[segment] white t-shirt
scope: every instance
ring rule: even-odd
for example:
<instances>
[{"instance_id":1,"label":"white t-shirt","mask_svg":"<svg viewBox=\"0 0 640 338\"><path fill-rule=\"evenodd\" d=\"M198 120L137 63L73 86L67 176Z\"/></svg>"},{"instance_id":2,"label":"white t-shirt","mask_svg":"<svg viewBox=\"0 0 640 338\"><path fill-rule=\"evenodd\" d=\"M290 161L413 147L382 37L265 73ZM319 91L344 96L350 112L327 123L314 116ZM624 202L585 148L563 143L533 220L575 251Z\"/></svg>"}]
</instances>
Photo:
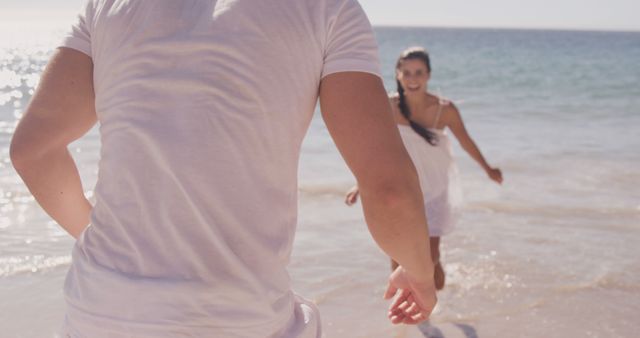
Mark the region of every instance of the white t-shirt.
<instances>
[{"instance_id":1,"label":"white t-shirt","mask_svg":"<svg viewBox=\"0 0 640 338\"><path fill-rule=\"evenodd\" d=\"M297 172L300 147L315 108L320 80L328 74L350 70L379 74L377 46L372 29L357 0L91 0L62 45L88 54L94 62L94 82L102 148L91 226L82 234L73 251L73 262L66 280L65 294L68 305L66 327L71 337L319 337L319 319L313 307L291 292L287 268L297 217Z\"/></svg>"}]
</instances>

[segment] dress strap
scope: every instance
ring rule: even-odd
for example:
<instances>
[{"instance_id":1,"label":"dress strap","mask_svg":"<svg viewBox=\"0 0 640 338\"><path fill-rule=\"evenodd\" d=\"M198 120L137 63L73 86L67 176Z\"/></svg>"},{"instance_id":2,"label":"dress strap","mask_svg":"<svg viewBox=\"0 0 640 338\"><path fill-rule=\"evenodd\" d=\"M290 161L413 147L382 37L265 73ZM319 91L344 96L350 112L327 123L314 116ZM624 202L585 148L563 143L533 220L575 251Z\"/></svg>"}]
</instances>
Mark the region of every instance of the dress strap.
<instances>
[{"instance_id":1,"label":"dress strap","mask_svg":"<svg viewBox=\"0 0 640 338\"><path fill-rule=\"evenodd\" d=\"M444 105L441 102L439 97L438 104L438 110L433 127L435 129L437 129L437 127L439 120L440 119L443 108Z\"/></svg>"}]
</instances>

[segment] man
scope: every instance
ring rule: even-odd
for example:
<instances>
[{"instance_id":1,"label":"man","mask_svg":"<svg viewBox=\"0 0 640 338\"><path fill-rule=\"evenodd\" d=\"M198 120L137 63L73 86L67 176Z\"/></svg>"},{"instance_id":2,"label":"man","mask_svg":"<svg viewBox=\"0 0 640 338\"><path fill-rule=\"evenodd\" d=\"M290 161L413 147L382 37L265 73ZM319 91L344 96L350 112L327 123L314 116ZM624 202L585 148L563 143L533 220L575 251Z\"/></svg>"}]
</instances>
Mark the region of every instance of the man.
<instances>
[{"instance_id":1,"label":"man","mask_svg":"<svg viewBox=\"0 0 640 338\"><path fill-rule=\"evenodd\" d=\"M296 224L297 163L301 144L319 95L323 117L333 138L359 183L368 227L380 247L402 266L392 274L386 297L397 295L388 312L392 323L417 323L427 318L436 301L428 235L416 173L398 135L379 74L376 42L364 12L355 0L180 0L92 0L51 60L12 141L11 156L15 167L43 209L77 240L65 286L67 309L64 332L70 337L320 337L319 317L314 306L291 292L286 268ZM66 147L99 121L102 147L94 207L85 198L76 166Z\"/></svg>"}]
</instances>

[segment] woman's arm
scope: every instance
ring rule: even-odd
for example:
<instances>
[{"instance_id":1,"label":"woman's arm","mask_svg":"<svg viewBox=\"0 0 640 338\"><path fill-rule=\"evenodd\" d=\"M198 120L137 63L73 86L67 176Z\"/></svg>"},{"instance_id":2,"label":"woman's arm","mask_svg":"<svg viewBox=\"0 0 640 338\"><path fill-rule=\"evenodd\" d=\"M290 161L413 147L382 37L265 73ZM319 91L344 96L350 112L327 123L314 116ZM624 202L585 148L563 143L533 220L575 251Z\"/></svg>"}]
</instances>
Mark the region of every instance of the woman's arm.
<instances>
[{"instance_id":1,"label":"woman's arm","mask_svg":"<svg viewBox=\"0 0 640 338\"><path fill-rule=\"evenodd\" d=\"M16 130L12 139L10 154L14 167L42 208L72 236L77 238L89 223L92 206L85 197L77 167L67 148L70 143L84 135L97 121L94 105L93 72L93 61L86 55L71 49L61 48L54 53L42 76L41 82Z\"/></svg>"},{"instance_id":2,"label":"woman's arm","mask_svg":"<svg viewBox=\"0 0 640 338\"><path fill-rule=\"evenodd\" d=\"M501 184L503 180L500 169L491 167L487 162L479 149L468 133L458 109L451 102L446 108L446 116L447 125L451 130L463 149L483 168L491 180Z\"/></svg>"}]
</instances>

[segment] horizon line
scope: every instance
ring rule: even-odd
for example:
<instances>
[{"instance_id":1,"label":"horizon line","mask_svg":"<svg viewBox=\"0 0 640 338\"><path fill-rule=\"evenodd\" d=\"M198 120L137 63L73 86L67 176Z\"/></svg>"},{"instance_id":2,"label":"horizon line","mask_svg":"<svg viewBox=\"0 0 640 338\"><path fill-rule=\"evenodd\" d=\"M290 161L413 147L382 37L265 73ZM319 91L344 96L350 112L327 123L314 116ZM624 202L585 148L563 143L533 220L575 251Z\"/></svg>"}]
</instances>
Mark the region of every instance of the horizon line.
<instances>
[{"instance_id":1,"label":"horizon line","mask_svg":"<svg viewBox=\"0 0 640 338\"><path fill-rule=\"evenodd\" d=\"M467 26L461 25L448 25L410 24L406 25L388 24L376 24L372 23L373 28L422 28L445 29L457 29L480 30L517 30L540 31L573 32L599 32L622 33L640 33L640 28L590 28L568 27L527 27L505 26L479 26L471 25Z\"/></svg>"}]
</instances>

